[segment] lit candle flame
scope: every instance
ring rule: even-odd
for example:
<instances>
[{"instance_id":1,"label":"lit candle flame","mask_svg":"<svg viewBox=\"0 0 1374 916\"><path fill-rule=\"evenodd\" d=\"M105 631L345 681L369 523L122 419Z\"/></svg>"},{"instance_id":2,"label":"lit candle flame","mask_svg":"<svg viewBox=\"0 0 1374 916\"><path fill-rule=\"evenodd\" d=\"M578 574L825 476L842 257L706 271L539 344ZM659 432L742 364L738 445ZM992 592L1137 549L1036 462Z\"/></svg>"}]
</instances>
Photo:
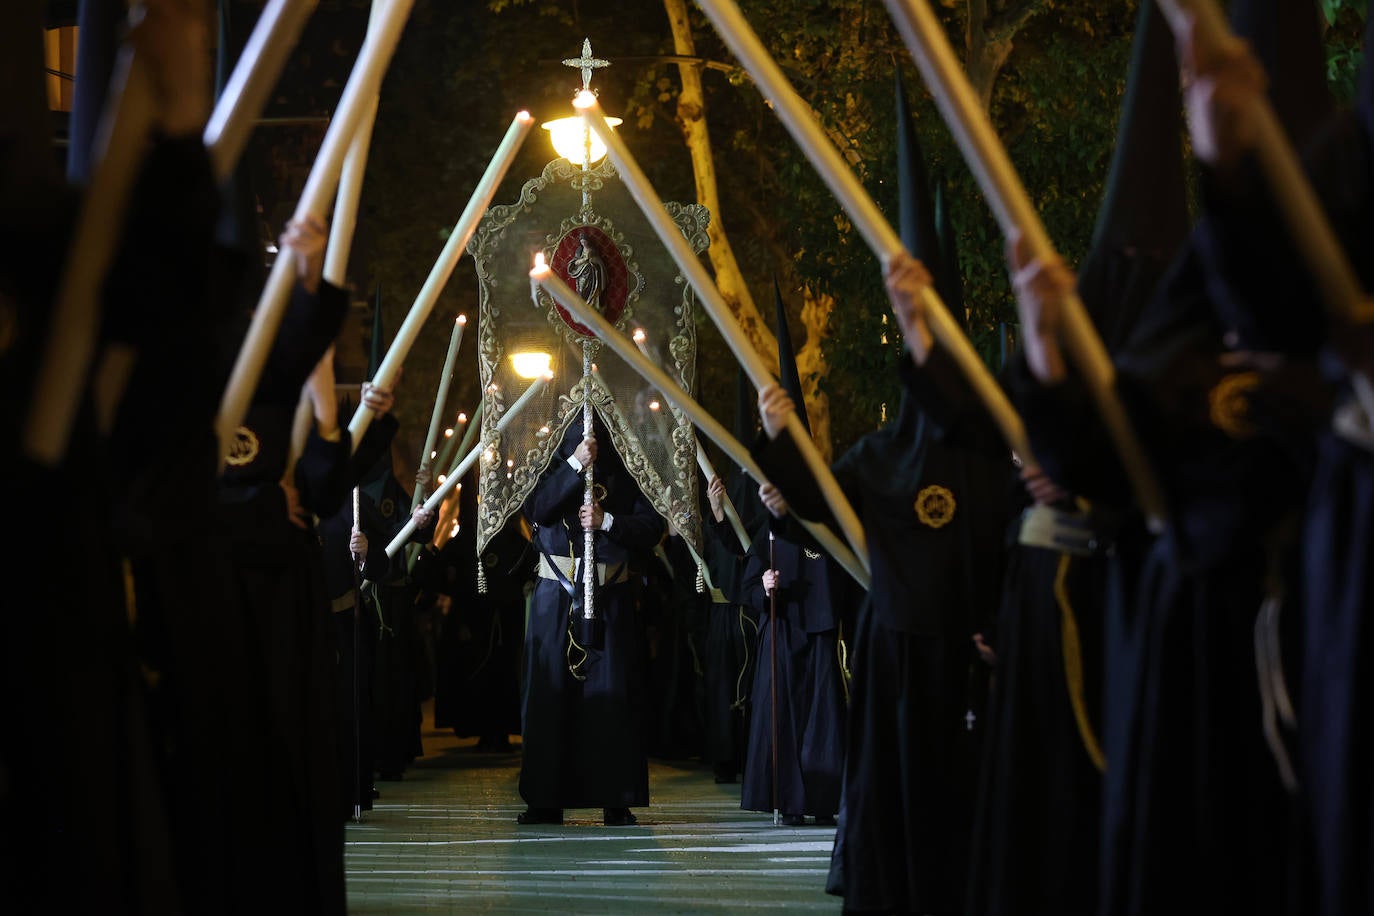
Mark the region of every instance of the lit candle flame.
<instances>
[{"instance_id":1,"label":"lit candle flame","mask_svg":"<svg viewBox=\"0 0 1374 916\"><path fill-rule=\"evenodd\" d=\"M457 316L456 322L460 325L466 325L467 321L466 315L462 314Z\"/></svg>"},{"instance_id":2,"label":"lit candle flame","mask_svg":"<svg viewBox=\"0 0 1374 916\"><path fill-rule=\"evenodd\" d=\"M646 340L647 336L642 328L636 328L633 333L632 336L633 341L638 344L642 343Z\"/></svg>"},{"instance_id":3,"label":"lit candle flame","mask_svg":"<svg viewBox=\"0 0 1374 916\"><path fill-rule=\"evenodd\" d=\"M531 271L531 275L545 273L548 269L543 252L535 252L534 261L534 265Z\"/></svg>"}]
</instances>

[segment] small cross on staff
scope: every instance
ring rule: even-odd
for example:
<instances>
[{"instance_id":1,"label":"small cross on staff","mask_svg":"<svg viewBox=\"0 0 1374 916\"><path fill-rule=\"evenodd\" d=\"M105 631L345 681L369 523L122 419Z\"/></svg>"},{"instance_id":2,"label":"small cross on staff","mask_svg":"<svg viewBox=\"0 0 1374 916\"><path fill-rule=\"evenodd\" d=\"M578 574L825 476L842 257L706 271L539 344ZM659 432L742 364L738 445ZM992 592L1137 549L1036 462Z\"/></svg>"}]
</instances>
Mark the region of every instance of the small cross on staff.
<instances>
[{"instance_id":1,"label":"small cross on staff","mask_svg":"<svg viewBox=\"0 0 1374 916\"><path fill-rule=\"evenodd\" d=\"M593 70L610 66L609 61L592 57L592 50L589 38L585 37L580 58L563 59L562 64L581 70L584 91L588 89Z\"/></svg>"}]
</instances>

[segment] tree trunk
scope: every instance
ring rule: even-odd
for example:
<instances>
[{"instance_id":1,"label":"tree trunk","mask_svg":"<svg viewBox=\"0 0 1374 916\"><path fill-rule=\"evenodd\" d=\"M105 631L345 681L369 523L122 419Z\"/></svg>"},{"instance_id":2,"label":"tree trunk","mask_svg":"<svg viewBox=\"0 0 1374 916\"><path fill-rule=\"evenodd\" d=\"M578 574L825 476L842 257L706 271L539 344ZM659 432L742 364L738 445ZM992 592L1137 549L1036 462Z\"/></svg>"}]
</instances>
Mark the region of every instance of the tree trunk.
<instances>
[{"instance_id":1,"label":"tree trunk","mask_svg":"<svg viewBox=\"0 0 1374 916\"><path fill-rule=\"evenodd\" d=\"M776 338L751 297L723 226L720 201L707 123L705 117L699 65L683 60L678 62L682 86L675 115L692 160L697 201L710 212L708 257L714 270L716 284L723 298L735 315L752 345L770 365L777 365L778 353ZM673 35L676 54L685 59L695 59L696 53L691 34L686 0L664 0Z\"/></svg>"},{"instance_id":2,"label":"tree trunk","mask_svg":"<svg viewBox=\"0 0 1374 916\"><path fill-rule=\"evenodd\" d=\"M717 285L728 306L734 311L750 342L770 365L778 365L778 341L749 293L720 219L720 203L702 93L699 64L690 63L696 53L690 30L686 0L664 0L674 38L675 54L684 59L678 62L683 86L677 104L677 120L691 155L698 201L713 214L707 231L711 242L707 252L715 272ZM805 343L795 356L813 440L827 463L831 458L831 428L828 398L819 388L818 381L825 376L826 365L822 348L828 313L834 302L827 296L816 298L806 289L801 317L806 333ZM842 135L829 131L852 165L858 161L857 152Z\"/></svg>"},{"instance_id":3,"label":"tree trunk","mask_svg":"<svg viewBox=\"0 0 1374 916\"><path fill-rule=\"evenodd\" d=\"M1013 48L1015 35L1029 18L1045 6L1045 0L1025 0L990 17L988 0L967 0L965 31L965 67L968 78L985 111L989 111L994 84Z\"/></svg>"},{"instance_id":4,"label":"tree trunk","mask_svg":"<svg viewBox=\"0 0 1374 916\"><path fill-rule=\"evenodd\" d=\"M827 463L832 462L831 421L828 396L819 388L819 381L827 375L828 367L822 346L825 335L824 329L834 304L833 298L827 294L818 295L808 287L803 290L803 306L801 316L806 333L806 340L795 358L813 438L820 453Z\"/></svg>"}]
</instances>

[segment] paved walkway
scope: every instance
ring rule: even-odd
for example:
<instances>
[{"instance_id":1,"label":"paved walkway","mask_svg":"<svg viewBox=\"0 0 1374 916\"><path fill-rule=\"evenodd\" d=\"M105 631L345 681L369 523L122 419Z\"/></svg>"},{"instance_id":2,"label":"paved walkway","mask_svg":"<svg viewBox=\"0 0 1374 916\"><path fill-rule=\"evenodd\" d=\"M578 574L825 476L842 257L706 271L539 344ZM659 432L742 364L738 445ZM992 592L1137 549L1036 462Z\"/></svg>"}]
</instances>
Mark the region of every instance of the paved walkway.
<instances>
[{"instance_id":1,"label":"paved walkway","mask_svg":"<svg viewBox=\"0 0 1374 916\"><path fill-rule=\"evenodd\" d=\"M704 913L763 908L796 912L839 912L841 900L823 893L834 829L773 827L771 815L739 810L739 785L715 785L709 769L692 762L650 762L651 807L636 810L639 826L612 829L600 825L600 810L573 810L563 827L521 827L514 820L523 807L517 793L519 754L478 754L472 742L429 730L424 734L425 753L398 782L379 782L381 796L361 821L346 828L349 912L394 913L419 910L460 913Z\"/></svg>"}]
</instances>

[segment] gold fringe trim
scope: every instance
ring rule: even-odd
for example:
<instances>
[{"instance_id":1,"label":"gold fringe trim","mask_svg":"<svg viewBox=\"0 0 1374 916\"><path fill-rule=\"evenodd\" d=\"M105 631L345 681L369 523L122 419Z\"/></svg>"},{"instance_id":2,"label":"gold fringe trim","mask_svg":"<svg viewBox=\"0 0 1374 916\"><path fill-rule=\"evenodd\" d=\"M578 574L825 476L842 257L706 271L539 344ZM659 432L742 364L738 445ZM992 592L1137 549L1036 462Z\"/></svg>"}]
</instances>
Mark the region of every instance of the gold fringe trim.
<instances>
[{"instance_id":1,"label":"gold fringe trim","mask_svg":"<svg viewBox=\"0 0 1374 916\"><path fill-rule=\"evenodd\" d=\"M837 640L837 654L846 706L848 706L850 698L850 686L852 675L848 667L848 650L841 628L841 632Z\"/></svg>"},{"instance_id":2,"label":"gold fringe trim","mask_svg":"<svg viewBox=\"0 0 1374 916\"><path fill-rule=\"evenodd\" d=\"M1084 694L1081 646L1076 619L1068 597L1067 579L1072 557L1068 554L1061 554L1055 578L1054 593L1061 612L1061 643L1067 687L1077 726L1084 748L1096 769L1104 772L1106 765L1105 758L1088 716Z\"/></svg>"},{"instance_id":3,"label":"gold fringe trim","mask_svg":"<svg viewBox=\"0 0 1374 916\"><path fill-rule=\"evenodd\" d=\"M590 657L586 649L577 642L574 635L574 622L572 618L573 611L570 607L567 625L568 646L565 652L565 659L571 676L577 681L585 681L587 676L581 670L582 666L586 664ZM581 654L579 661L573 662L573 650Z\"/></svg>"},{"instance_id":4,"label":"gold fringe trim","mask_svg":"<svg viewBox=\"0 0 1374 916\"><path fill-rule=\"evenodd\" d=\"M748 693L745 689L744 680L752 654L752 649L749 644L747 624L753 628L756 643L759 635L759 627L747 616L743 605L739 605L737 610L739 627L746 650L744 654L744 660L738 672L736 684L736 698L731 706L731 710L743 710L749 697Z\"/></svg>"}]
</instances>

